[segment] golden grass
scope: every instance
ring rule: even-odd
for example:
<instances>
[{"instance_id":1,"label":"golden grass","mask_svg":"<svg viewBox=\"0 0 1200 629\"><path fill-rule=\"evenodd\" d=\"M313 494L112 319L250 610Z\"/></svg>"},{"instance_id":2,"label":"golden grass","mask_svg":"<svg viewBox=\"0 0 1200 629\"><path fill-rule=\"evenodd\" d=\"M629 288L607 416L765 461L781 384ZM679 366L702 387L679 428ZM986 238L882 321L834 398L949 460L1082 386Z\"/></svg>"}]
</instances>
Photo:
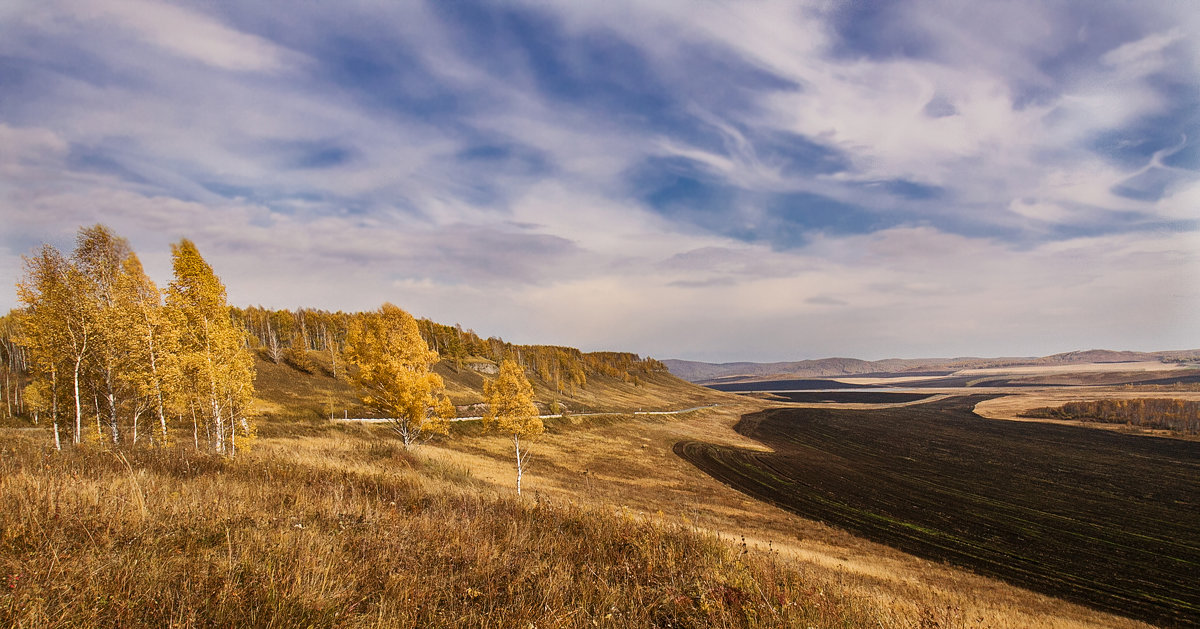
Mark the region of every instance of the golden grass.
<instances>
[{"instance_id":1,"label":"golden grass","mask_svg":"<svg viewBox=\"0 0 1200 629\"><path fill-rule=\"evenodd\" d=\"M1193 368L1186 365L1156 361L1141 361L1137 362L1093 363L1054 365L1016 366L963 369L952 375L1035 375L1093 373L1110 372L1152 372L1182 370Z\"/></svg>"},{"instance_id":2,"label":"golden grass","mask_svg":"<svg viewBox=\"0 0 1200 629\"><path fill-rule=\"evenodd\" d=\"M121 453L87 448L51 454L40 441L7 433L0 471L0 568L6 576L0 600L0 625L30 627L199 627L203 626L306 627L647 627L857 626L872 621L879 609L820 590L799 571L782 567L776 556L725 544L714 536L665 520L593 509L566 501L519 500L481 485L467 470L409 453L367 431L334 431L324 436L265 443L256 452L233 461L177 450Z\"/></svg>"},{"instance_id":3,"label":"golden grass","mask_svg":"<svg viewBox=\"0 0 1200 629\"><path fill-rule=\"evenodd\" d=\"M357 394L345 378L333 379L328 353L310 352L309 359L316 367L313 373L302 373L284 363L275 364L256 355L256 395L254 411L268 419L316 420L334 417L374 417L377 413L361 405ZM639 385L602 374L591 375L585 388L569 388L561 393L552 390L540 380L534 378L535 400L545 409L556 400L563 410L574 413L604 411L670 410L738 399L734 395L709 389L683 381L665 372L639 374ZM447 395L455 405L465 406L482 402L481 389L484 377L467 367L456 369L449 361L443 361L434 368L443 377ZM476 415L480 413L468 412L464 415Z\"/></svg>"}]
</instances>

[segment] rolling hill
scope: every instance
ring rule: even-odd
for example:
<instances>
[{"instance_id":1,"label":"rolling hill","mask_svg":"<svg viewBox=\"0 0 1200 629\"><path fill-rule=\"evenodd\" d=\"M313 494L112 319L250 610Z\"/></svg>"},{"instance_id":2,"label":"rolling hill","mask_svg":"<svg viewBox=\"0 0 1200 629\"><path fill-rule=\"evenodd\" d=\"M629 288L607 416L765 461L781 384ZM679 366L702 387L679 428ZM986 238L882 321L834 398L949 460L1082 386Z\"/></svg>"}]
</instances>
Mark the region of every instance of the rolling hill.
<instances>
[{"instance_id":1,"label":"rolling hill","mask_svg":"<svg viewBox=\"0 0 1200 629\"><path fill-rule=\"evenodd\" d=\"M1042 357L1009 357L983 358L977 357L864 360L849 358L830 358L785 362L756 363L748 362L712 363L672 359L662 361L671 373L687 381L699 383L729 382L792 378L881 375L938 375L964 369L973 369L1026 366L1071 365L1094 363L1140 362L1147 361L1171 362L1200 360L1200 349L1171 351L1145 352L1103 350L1074 351Z\"/></svg>"}]
</instances>

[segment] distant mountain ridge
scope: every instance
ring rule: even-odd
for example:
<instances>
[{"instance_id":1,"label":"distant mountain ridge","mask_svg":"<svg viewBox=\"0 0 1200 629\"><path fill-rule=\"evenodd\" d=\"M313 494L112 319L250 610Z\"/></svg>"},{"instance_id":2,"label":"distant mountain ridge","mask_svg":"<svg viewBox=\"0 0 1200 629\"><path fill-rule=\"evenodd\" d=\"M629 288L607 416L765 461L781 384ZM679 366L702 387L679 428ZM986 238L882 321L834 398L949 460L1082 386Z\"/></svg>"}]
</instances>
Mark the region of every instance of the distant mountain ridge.
<instances>
[{"instance_id":1,"label":"distant mountain ridge","mask_svg":"<svg viewBox=\"0 0 1200 629\"><path fill-rule=\"evenodd\" d=\"M881 375L932 375L928 372L946 372L966 369L1099 363L1157 361L1167 362L1200 360L1200 349L1151 352L1119 351L1095 349L1062 353L1041 357L1006 357L988 358L974 357L865 360L839 357L786 362L757 363L748 362L711 363L673 359L661 361L674 376L693 382L701 382L790 378Z\"/></svg>"}]
</instances>

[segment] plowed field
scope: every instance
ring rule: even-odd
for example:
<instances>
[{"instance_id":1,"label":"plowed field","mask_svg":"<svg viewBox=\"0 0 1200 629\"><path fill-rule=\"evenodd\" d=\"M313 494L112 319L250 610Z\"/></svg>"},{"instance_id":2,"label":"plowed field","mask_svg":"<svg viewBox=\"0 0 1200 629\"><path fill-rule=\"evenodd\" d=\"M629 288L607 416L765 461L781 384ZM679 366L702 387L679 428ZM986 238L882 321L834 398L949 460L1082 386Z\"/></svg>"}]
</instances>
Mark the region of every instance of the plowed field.
<instances>
[{"instance_id":1,"label":"plowed field","mask_svg":"<svg viewBox=\"0 0 1200 629\"><path fill-rule=\"evenodd\" d=\"M800 403L818 403L825 402L875 404L896 404L916 401L931 397L932 394L882 391L852 391L793 391L771 392L772 396L785 400Z\"/></svg>"},{"instance_id":2,"label":"plowed field","mask_svg":"<svg viewBox=\"0 0 1200 629\"><path fill-rule=\"evenodd\" d=\"M675 452L712 476L748 495L923 557L951 562L1028 588L1150 622L1182 626L1200 626L1200 444L1057 425L986 420L971 411L981 395L898 408L871 410L815 409L774 409L744 416L734 429L773 448L771 453L693 442L676 443Z\"/></svg>"}]
</instances>

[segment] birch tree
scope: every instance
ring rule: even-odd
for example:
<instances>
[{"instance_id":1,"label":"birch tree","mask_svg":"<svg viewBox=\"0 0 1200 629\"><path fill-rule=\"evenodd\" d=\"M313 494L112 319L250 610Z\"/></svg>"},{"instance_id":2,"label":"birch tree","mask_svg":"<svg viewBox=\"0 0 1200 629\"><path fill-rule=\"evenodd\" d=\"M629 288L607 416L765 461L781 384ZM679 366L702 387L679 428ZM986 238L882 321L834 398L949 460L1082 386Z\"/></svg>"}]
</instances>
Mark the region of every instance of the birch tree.
<instances>
[{"instance_id":1,"label":"birch tree","mask_svg":"<svg viewBox=\"0 0 1200 629\"><path fill-rule=\"evenodd\" d=\"M513 440L516 464L516 488L520 495L524 465L528 455L528 444L522 452L522 438L537 436L545 430L534 401L532 387L523 370L515 360L507 359L502 362L497 378L484 383L484 395L489 408L482 419L486 430L494 430L511 435Z\"/></svg>"},{"instance_id":2,"label":"birch tree","mask_svg":"<svg viewBox=\"0 0 1200 629\"><path fill-rule=\"evenodd\" d=\"M98 224L80 230L74 255L74 261L85 279L83 297L94 305L97 324L93 342L92 358L97 380L93 385L105 401L110 434L114 445L120 442L118 407L120 403L128 401L132 393L129 380L121 375L137 367L132 363L130 331L123 324L125 318L117 302L124 262L133 252L127 240L115 235L107 227Z\"/></svg>"},{"instance_id":3,"label":"birch tree","mask_svg":"<svg viewBox=\"0 0 1200 629\"><path fill-rule=\"evenodd\" d=\"M354 368L350 375L351 382L359 391L363 403L390 418L392 427L402 439L406 449L411 449L434 434L448 434L449 418L454 417L454 408L444 393L444 381L432 369L439 357L421 337L416 321L409 313L387 302L378 311L362 314L351 321L346 340L345 361Z\"/></svg>"},{"instance_id":4,"label":"birch tree","mask_svg":"<svg viewBox=\"0 0 1200 629\"><path fill-rule=\"evenodd\" d=\"M189 399L186 405L194 411L199 407L206 418L206 426L210 444L219 453L235 456L239 443L253 439L253 429L245 412L253 392L253 362L244 340L245 331L234 326L226 299L225 287L191 241L184 239L172 246L174 277L167 291L167 304L176 314L180 345L179 362Z\"/></svg>"},{"instance_id":5,"label":"birch tree","mask_svg":"<svg viewBox=\"0 0 1200 629\"><path fill-rule=\"evenodd\" d=\"M72 383L75 417L72 442L79 445L82 437L82 407L81 386L84 364L94 347L98 324L98 313L83 273L52 246L44 244L36 256L24 258L25 273L17 285L18 299L28 307L25 322L26 343L32 350L34 372L36 376L51 379L53 400L57 403L59 374L69 374ZM57 435L58 412L56 404L53 416Z\"/></svg>"},{"instance_id":6,"label":"birch tree","mask_svg":"<svg viewBox=\"0 0 1200 629\"><path fill-rule=\"evenodd\" d=\"M126 350L129 354L128 369L121 377L134 389L137 401L132 406L133 442L137 440L138 417L143 410L153 410L159 423L160 445L165 445L168 440L166 409L168 401L179 389L179 368L175 358L180 349L177 330L172 319L164 309L161 294L155 284L146 274L136 254L131 253L124 261L117 289L117 323L126 333Z\"/></svg>"}]
</instances>

